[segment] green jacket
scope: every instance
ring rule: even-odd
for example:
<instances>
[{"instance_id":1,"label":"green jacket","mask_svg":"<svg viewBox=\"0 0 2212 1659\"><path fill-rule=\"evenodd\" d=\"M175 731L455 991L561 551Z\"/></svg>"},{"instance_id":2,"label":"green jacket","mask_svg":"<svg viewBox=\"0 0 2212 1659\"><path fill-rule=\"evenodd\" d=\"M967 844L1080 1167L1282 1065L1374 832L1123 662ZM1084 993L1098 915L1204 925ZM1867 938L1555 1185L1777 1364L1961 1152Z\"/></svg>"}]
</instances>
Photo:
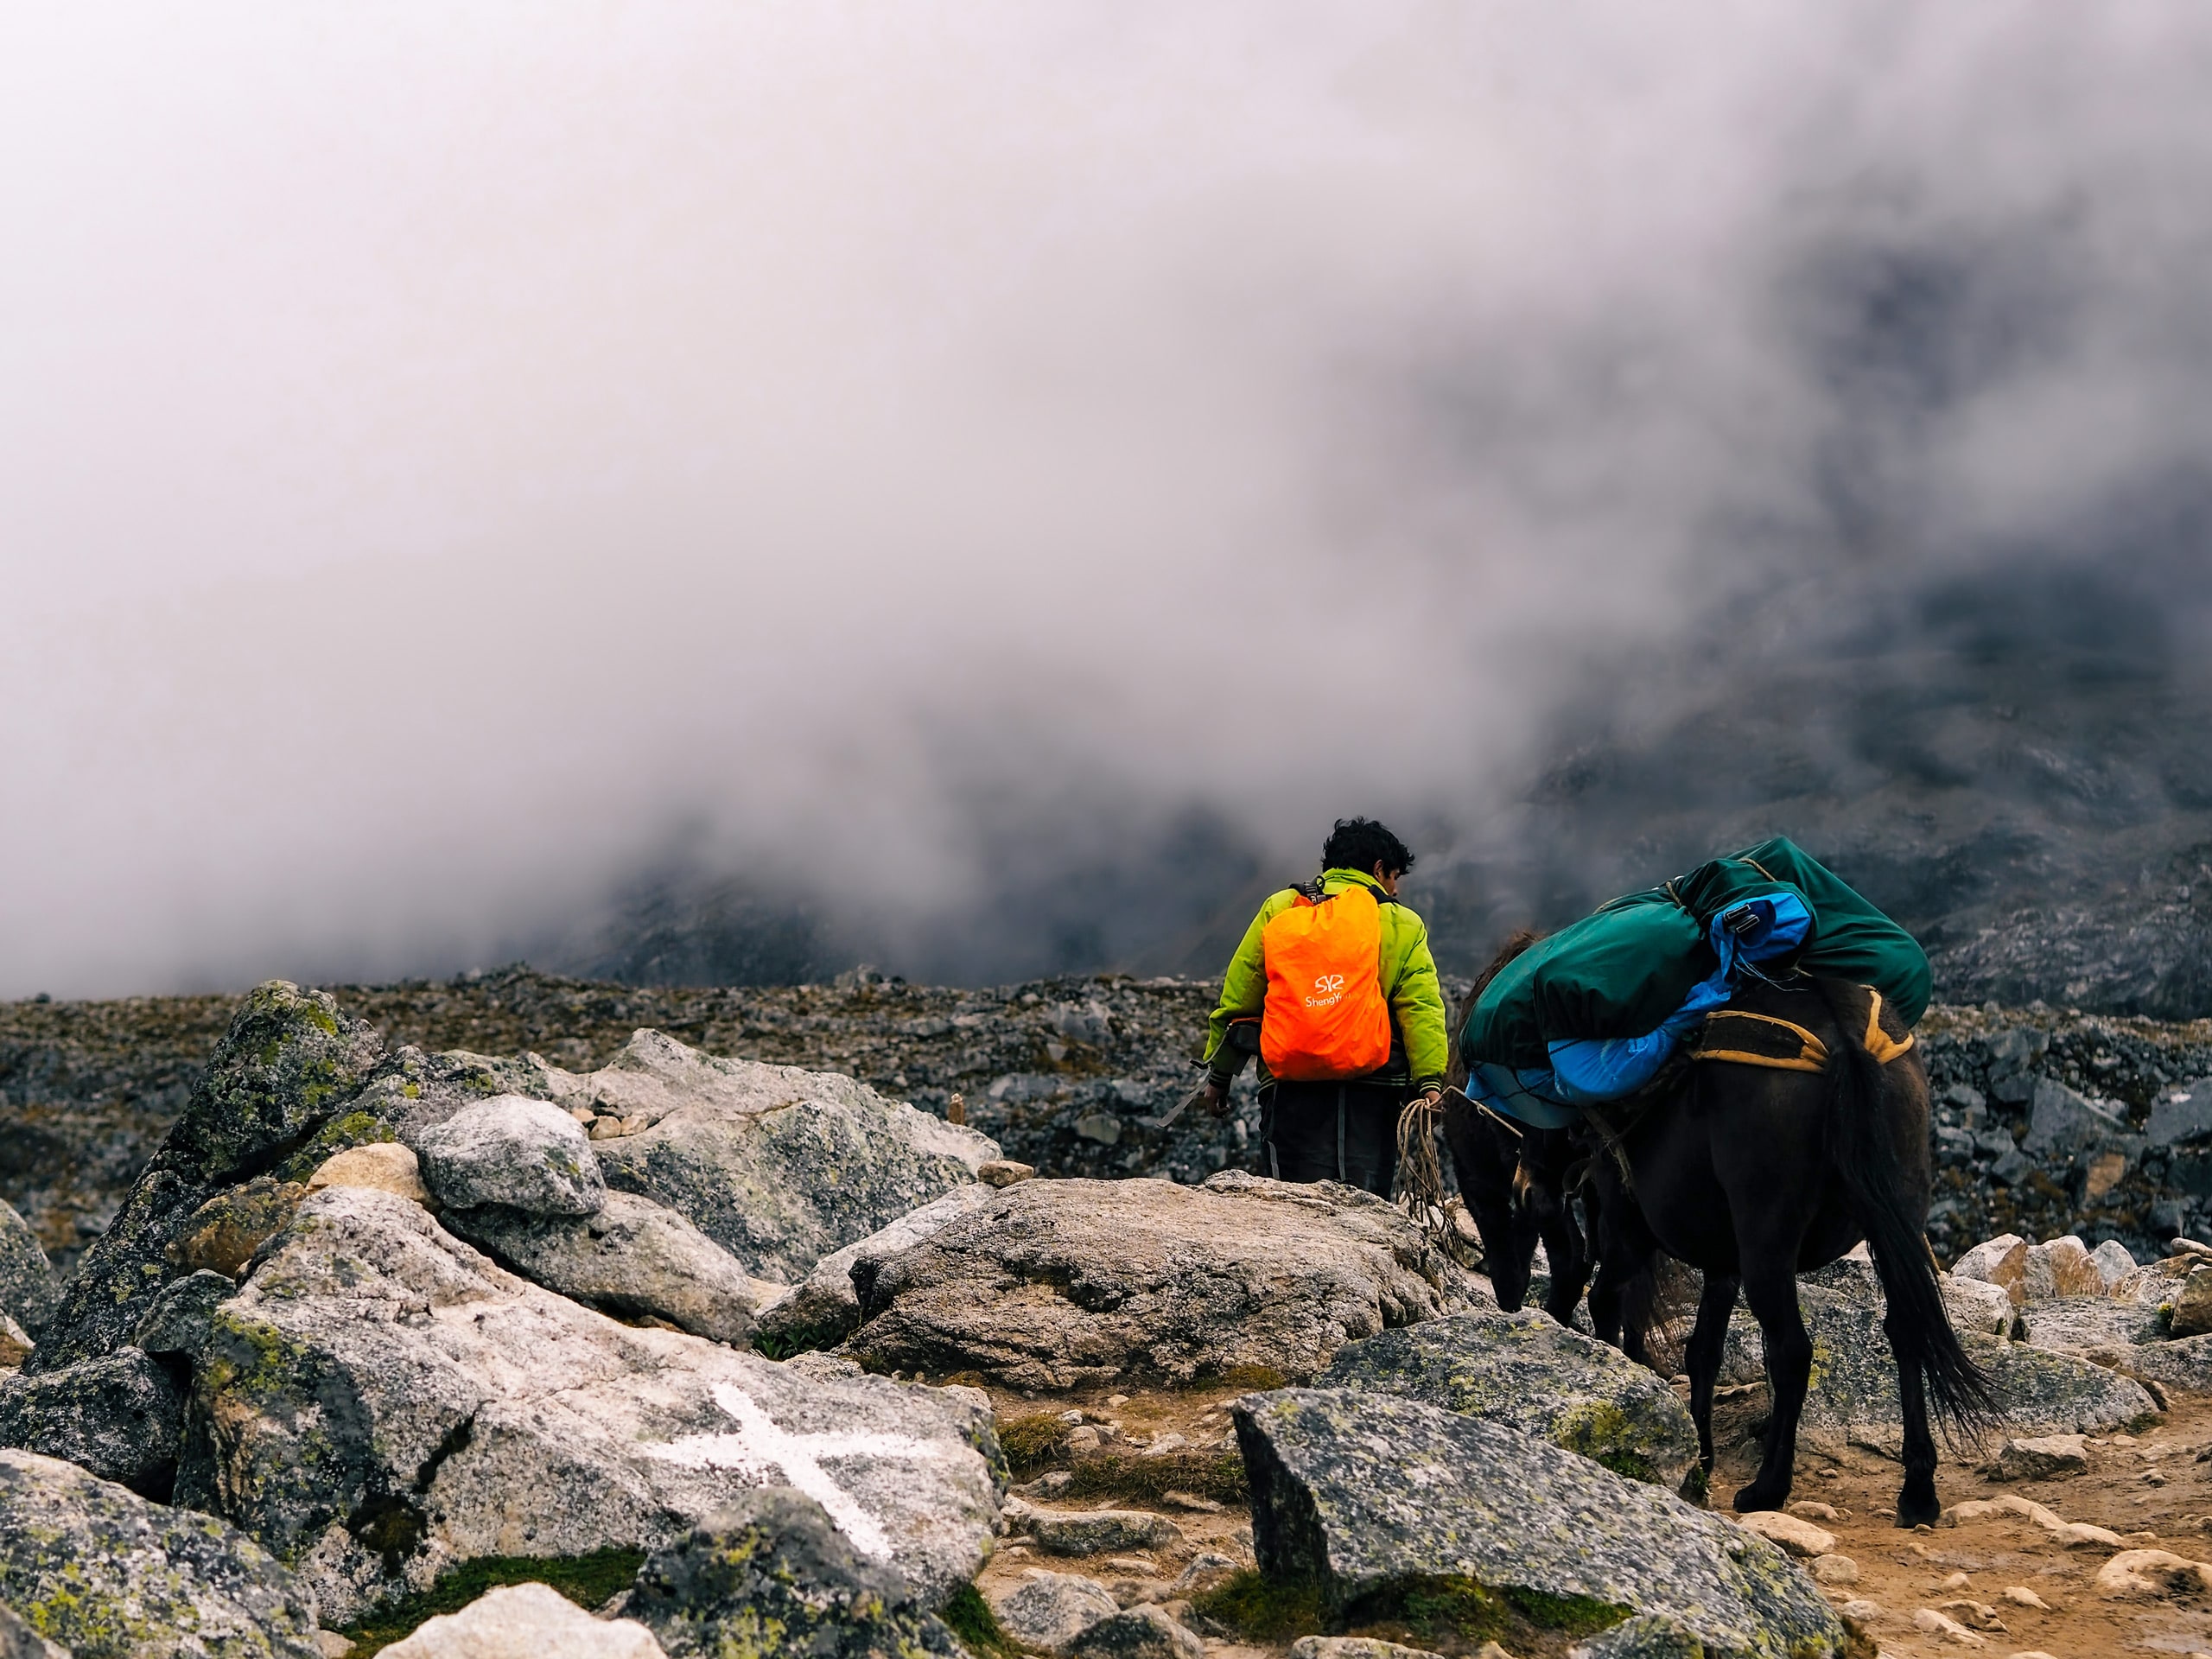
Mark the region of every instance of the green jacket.
<instances>
[{"instance_id":1,"label":"green jacket","mask_svg":"<svg viewBox=\"0 0 2212 1659\"><path fill-rule=\"evenodd\" d=\"M1411 1093L1443 1084L1448 1065L1446 1017L1438 976L1421 919L1409 907L1388 899L1373 877L1354 869L1332 868L1322 873L1322 889L1332 893L1352 883L1364 884L1381 899L1380 984L1392 1016L1393 1040L1391 1062L1372 1077L1377 1081L1406 1082ZM1262 1014L1268 983L1261 933L1268 922L1297 902L1294 891L1287 887L1268 898L1248 929L1227 970L1218 1005L1211 1019L1204 1059L1214 1080L1225 1085L1242 1068L1245 1055L1224 1046L1231 1020ZM1269 1078L1262 1062L1258 1068L1263 1084Z\"/></svg>"}]
</instances>

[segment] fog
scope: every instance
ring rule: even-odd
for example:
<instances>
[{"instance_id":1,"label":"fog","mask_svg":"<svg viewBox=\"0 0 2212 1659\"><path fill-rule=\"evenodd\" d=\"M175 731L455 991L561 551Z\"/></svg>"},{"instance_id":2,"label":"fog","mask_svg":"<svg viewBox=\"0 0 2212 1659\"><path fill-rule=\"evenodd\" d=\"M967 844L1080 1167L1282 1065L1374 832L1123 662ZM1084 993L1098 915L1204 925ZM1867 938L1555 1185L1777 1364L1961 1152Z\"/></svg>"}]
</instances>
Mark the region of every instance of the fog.
<instances>
[{"instance_id":1,"label":"fog","mask_svg":"<svg viewBox=\"0 0 2212 1659\"><path fill-rule=\"evenodd\" d=\"M0 995L106 995L304 977L445 973L523 950L569 950L658 879L721 879L912 970L989 976L1058 956L1117 962L1212 913L1207 889L1303 871L1335 815L1378 812L1462 858L1507 842L1567 712L1606 697L1647 717L1724 670L1734 630L1809 639L1879 618L1895 595L2059 568L2150 590L2174 627L2200 614L2212 317L2201 296L2212 230L2212 16L2192 6L1248 4L729 6L17 8L0 21Z\"/></svg>"}]
</instances>

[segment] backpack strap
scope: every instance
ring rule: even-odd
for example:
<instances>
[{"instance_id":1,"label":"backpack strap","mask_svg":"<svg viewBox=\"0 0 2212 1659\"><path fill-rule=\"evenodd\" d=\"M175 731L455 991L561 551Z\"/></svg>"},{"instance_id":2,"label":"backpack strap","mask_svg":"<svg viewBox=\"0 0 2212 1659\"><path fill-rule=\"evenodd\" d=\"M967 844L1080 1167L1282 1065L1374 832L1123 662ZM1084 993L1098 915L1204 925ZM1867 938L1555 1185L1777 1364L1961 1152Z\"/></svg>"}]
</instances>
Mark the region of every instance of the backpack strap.
<instances>
[{"instance_id":1,"label":"backpack strap","mask_svg":"<svg viewBox=\"0 0 2212 1659\"><path fill-rule=\"evenodd\" d=\"M1318 905L1334 896L1323 891L1321 880L1318 877L1307 882L1293 884L1291 890L1311 905ZM1377 906L1399 905L1401 901L1379 888L1370 886L1369 890Z\"/></svg>"}]
</instances>

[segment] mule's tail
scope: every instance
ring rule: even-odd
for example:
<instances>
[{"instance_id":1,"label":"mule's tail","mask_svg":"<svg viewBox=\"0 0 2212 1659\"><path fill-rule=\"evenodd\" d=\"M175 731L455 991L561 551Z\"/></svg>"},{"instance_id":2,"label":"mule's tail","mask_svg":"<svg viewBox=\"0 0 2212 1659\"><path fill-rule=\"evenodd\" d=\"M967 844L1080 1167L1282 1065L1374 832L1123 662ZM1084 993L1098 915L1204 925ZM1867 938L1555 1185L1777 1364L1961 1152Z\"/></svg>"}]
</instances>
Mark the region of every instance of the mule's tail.
<instances>
[{"instance_id":1,"label":"mule's tail","mask_svg":"<svg viewBox=\"0 0 2212 1659\"><path fill-rule=\"evenodd\" d=\"M1910 1196L1892 1114L1901 1097L1880 1062L1866 1049L1860 1033L1868 1015L1856 988L1822 980L1818 987L1839 1030L1840 1042L1828 1066L1823 1130L1828 1160L1845 1186L1853 1217L1864 1230L1889 1309L1887 1321L1900 1364L1913 1366L1926 1381L1932 1404L1949 1438L1977 1439L2001 1418L2001 1408L1989 1378L1965 1351L1950 1321L1924 1231L1925 1211Z\"/></svg>"}]
</instances>

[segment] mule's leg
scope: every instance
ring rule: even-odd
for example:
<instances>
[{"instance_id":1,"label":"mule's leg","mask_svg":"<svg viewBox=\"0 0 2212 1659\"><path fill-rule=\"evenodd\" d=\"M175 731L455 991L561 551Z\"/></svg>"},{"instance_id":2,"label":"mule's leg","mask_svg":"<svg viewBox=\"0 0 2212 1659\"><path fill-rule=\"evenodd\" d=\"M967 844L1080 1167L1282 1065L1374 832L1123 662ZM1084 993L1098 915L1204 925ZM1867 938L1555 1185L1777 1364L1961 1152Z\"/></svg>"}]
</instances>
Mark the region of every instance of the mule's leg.
<instances>
[{"instance_id":1,"label":"mule's leg","mask_svg":"<svg viewBox=\"0 0 2212 1659\"><path fill-rule=\"evenodd\" d=\"M1570 1326L1592 1277L1592 1254L1574 1216L1572 1193L1550 1195L1537 1211L1540 1233L1551 1268L1551 1281L1545 1301L1545 1310L1557 1323Z\"/></svg>"},{"instance_id":2,"label":"mule's leg","mask_svg":"<svg viewBox=\"0 0 2212 1659\"><path fill-rule=\"evenodd\" d=\"M1637 1265L1623 1233L1626 1198L1617 1186L1594 1181L1590 1191L1591 1248L1595 1265L1588 1294L1592 1333L1600 1340L1618 1348L1622 1344L1624 1294Z\"/></svg>"},{"instance_id":3,"label":"mule's leg","mask_svg":"<svg viewBox=\"0 0 2212 1659\"><path fill-rule=\"evenodd\" d=\"M1942 1513L1933 1477L1939 1459L1929 1427L1924 1382L1917 1356L1891 1324L1897 1316L1893 1313L1885 1319L1897 1372L1904 1428L1903 1443L1904 1477L1897 1503L1897 1525L1901 1528L1936 1522Z\"/></svg>"},{"instance_id":4,"label":"mule's leg","mask_svg":"<svg viewBox=\"0 0 2212 1659\"><path fill-rule=\"evenodd\" d=\"M1653 1370L1648 1339L1656 1317L1658 1281L1662 1259L1657 1251L1645 1251L1624 1293L1622 1351L1631 1362Z\"/></svg>"},{"instance_id":5,"label":"mule's leg","mask_svg":"<svg viewBox=\"0 0 2212 1659\"><path fill-rule=\"evenodd\" d=\"M1685 1365L1691 1384L1689 1408L1698 1433L1701 1468L1709 1475L1716 1460L1711 1428L1713 1393L1725 1349L1728 1325L1741 1286L1735 1275L1707 1273L1695 1324L1685 1351Z\"/></svg>"},{"instance_id":6,"label":"mule's leg","mask_svg":"<svg viewBox=\"0 0 2212 1659\"><path fill-rule=\"evenodd\" d=\"M1753 1482L1738 1491L1732 1503L1738 1512L1782 1509L1787 1503L1793 1483L1796 1435L1809 1382L1813 1349L1797 1301L1794 1249L1744 1249L1744 1295L1762 1331L1771 1411L1760 1469Z\"/></svg>"}]
</instances>

